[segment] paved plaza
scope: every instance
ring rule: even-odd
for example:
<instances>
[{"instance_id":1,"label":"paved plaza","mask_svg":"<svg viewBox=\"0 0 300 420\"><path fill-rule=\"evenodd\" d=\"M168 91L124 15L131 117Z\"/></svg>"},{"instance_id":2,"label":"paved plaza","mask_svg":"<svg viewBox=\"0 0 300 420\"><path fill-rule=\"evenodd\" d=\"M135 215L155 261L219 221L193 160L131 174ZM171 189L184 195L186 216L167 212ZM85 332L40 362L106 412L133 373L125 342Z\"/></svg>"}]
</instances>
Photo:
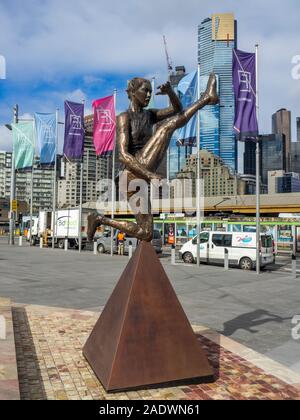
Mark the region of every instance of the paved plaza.
<instances>
[{"instance_id":1,"label":"paved plaza","mask_svg":"<svg viewBox=\"0 0 300 420\"><path fill-rule=\"evenodd\" d=\"M92 252L64 251L25 246L8 247L3 238L0 242L0 296L10 298L14 304L13 308L17 354L22 398L108 398L86 365L82 368L85 372L89 384L94 383L90 388L72 376L77 368L76 363L85 363L84 359L79 359L82 345L113 290L128 261L128 257L101 255L94 256ZM263 376L255 383L254 378L262 367L255 362L262 356L289 369L286 371L300 375L300 340L292 339L293 317L300 314L300 278L293 279L290 273L280 270L262 273L258 278L255 272L245 272L238 269L231 269L227 272L221 267L203 265L199 268L180 264L172 266L169 257L164 257L161 261L192 324L199 328L214 332L220 342L220 337L246 349L247 354L253 350L260 355L249 361L245 372L235 372L246 382L250 380L253 392L245 393L246 398L254 397L265 398L296 398L295 389L287 388L290 384L276 375L276 369L266 372L263 368L258 374ZM166 389L159 395L154 390L138 395L142 398L151 395L164 399L205 397L238 398L236 390L242 386L242 382L229 383L230 369L234 370L233 361L235 357L245 358L245 352L221 346L219 350L210 343L209 353L214 360L214 351L222 354L220 365L224 371L211 394L211 385ZM48 369L64 374L72 381L67 387L52 386L52 381L63 381L55 375L51 378ZM36 364L42 370L38 376L45 379L42 389L35 374L26 371L30 365L34 368ZM75 353L61 354L63 347L68 351L73 347ZM205 334L198 337L206 348ZM135 393L118 397L134 398ZM36 349L35 353L28 349L34 344ZM256 390L260 383L264 391ZM26 381L27 373L33 381ZM226 351L233 352L228 357ZM233 393L228 392L227 384Z\"/></svg>"},{"instance_id":2,"label":"paved plaza","mask_svg":"<svg viewBox=\"0 0 300 420\"><path fill-rule=\"evenodd\" d=\"M300 383L295 382L300 378L258 354L252 353L247 349L213 332L199 327L194 329L203 348L207 353L214 370L214 381L210 383L199 383L191 381L184 385L174 383L164 386L126 392L106 393L82 355L82 349L99 315L91 312L68 310L31 306L18 306L13 309L14 319L21 399L89 400L93 399L100 400L195 400L264 399L268 400L285 399L295 399L300 400Z\"/></svg>"}]
</instances>

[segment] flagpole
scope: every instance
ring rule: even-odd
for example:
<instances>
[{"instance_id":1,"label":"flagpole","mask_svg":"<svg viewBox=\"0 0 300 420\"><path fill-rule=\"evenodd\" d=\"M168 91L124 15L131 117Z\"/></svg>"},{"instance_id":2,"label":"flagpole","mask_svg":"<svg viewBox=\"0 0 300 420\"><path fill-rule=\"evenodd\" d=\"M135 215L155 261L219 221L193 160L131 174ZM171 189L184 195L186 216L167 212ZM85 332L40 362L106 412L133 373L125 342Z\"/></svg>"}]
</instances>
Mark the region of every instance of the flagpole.
<instances>
[{"instance_id":1,"label":"flagpole","mask_svg":"<svg viewBox=\"0 0 300 420\"><path fill-rule=\"evenodd\" d=\"M52 243L52 249L56 248L55 247L56 233L56 222L57 224L56 217L56 209L57 181L57 159L58 139L58 129L59 113L59 109L57 109L56 112L56 136L55 151L54 164L53 185L53 222Z\"/></svg>"},{"instance_id":2,"label":"flagpole","mask_svg":"<svg viewBox=\"0 0 300 420\"><path fill-rule=\"evenodd\" d=\"M258 276L260 273L260 150L259 133L256 142L256 272ZM259 65L258 58L258 53L259 45L257 44L255 45L256 57L256 107L257 121L259 124L259 80L258 63Z\"/></svg>"},{"instance_id":3,"label":"flagpole","mask_svg":"<svg viewBox=\"0 0 300 420\"><path fill-rule=\"evenodd\" d=\"M33 196L34 178L34 159L33 162L31 174L31 188L30 205L30 230L29 241L31 247L32 245L32 234L33 210Z\"/></svg>"},{"instance_id":4,"label":"flagpole","mask_svg":"<svg viewBox=\"0 0 300 420\"><path fill-rule=\"evenodd\" d=\"M112 156L112 187L111 208L111 219L114 220L115 216L115 168L116 148L116 137ZM111 255L113 258L114 238L114 230L115 229L111 228ZM117 90L118 89L114 89L114 98L115 114L116 112Z\"/></svg>"},{"instance_id":5,"label":"flagpole","mask_svg":"<svg viewBox=\"0 0 300 420\"><path fill-rule=\"evenodd\" d=\"M80 165L80 193L79 212L79 217L78 236L78 243L79 253L81 253L82 243L82 236L81 232L82 222L82 214L83 196L83 156Z\"/></svg>"},{"instance_id":6,"label":"flagpole","mask_svg":"<svg viewBox=\"0 0 300 420\"><path fill-rule=\"evenodd\" d=\"M81 230L82 226L82 216L83 196L83 170L84 152L81 159L80 168L80 194L79 213L79 217L78 236L78 245L79 253L81 253L82 247L82 234ZM85 104L85 100L83 100L82 102L83 106ZM83 122L83 128L84 126L84 120Z\"/></svg>"},{"instance_id":7,"label":"flagpole","mask_svg":"<svg viewBox=\"0 0 300 420\"><path fill-rule=\"evenodd\" d=\"M13 150L12 155L11 172L11 176L10 207L10 215L9 236L9 243L10 245L14 245L15 241L14 242L15 222L15 213L13 210L13 201L15 200L16 194L16 180L15 159L15 155ZM14 110L14 124L18 124L18 118L19 110L18 105L15 105Z\"/></svg>"},{"instance_id":8,"label":"flagpole","mask_svg":"<svg viewBox=\"0 0 300 420\"><path fill-rule=\"evenodd\" d=\"M200 237L201 219L200 196L200 181L201 171L200 140L200 110L197 113L197 174L196 183L197 181L196 190L196 197L197 219L197 266L200 266ZM201 99L200 98L200 64L198 64L197 73L197 100Z\"/></svg>"}]
</instances>

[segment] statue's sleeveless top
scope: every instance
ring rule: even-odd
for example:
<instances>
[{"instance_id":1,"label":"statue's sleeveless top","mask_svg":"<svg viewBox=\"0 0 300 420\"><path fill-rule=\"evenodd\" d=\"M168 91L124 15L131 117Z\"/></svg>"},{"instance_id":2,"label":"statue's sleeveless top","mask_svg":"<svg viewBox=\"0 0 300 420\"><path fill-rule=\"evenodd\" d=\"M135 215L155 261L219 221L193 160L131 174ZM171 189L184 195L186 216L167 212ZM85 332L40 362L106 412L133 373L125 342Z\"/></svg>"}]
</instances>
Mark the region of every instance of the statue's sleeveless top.
<instances>
[{"instance_id":1,"label":"statue's sleeveless top","mask_svg":"<svg viewBox=\"0 0 300 420\"><path fill-rule=\"evenodd\" d=\"M128 152L134 156L138 151L142 149L151 137L153 133L153 127L155 123L155 114L149 110L144 110L138 113L128 109L129 123L129 137Z\"/></svg>"}]
</instances>

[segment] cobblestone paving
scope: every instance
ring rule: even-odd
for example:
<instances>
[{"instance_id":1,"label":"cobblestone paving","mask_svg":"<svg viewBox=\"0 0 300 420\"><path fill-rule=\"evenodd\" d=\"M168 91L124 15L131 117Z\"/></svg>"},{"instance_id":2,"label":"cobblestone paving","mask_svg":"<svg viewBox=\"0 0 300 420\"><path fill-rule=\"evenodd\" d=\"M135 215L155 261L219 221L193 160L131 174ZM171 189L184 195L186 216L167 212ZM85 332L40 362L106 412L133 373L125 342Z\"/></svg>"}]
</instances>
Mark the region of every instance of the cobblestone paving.
<instances>
[{"instance_id":1,"label":"cobblestone paving","mask_svg":"<svg viewBox=\"0 0 300 420\"><path fill-rule=\"evenodd\" d=\"M235 354L228 351L202 336L198 335L200 342L207 352L215 371L215 383L172 386L165 388L107 394L93 373L91 369L82 355L82 348L98 318L98 314L72 310L64 310L29 306L13 308L16 346L21 399L28 400L39 400L43 399L68 400L89 399L104 400L134 400L138 399L155 400L245 399L295 399L300 400L300 391L258 368Z\"/></svg>"}]
</instances>

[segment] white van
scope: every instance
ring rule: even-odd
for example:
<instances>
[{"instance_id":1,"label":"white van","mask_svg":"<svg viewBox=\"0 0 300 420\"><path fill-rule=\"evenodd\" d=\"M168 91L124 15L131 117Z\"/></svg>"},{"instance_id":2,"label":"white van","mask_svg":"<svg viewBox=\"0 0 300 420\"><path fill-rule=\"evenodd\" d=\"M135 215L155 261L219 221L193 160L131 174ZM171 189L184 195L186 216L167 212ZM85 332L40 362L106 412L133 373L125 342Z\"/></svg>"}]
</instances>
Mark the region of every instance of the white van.
<instances>
[{"instance_id":1,"label":"white van","mask_svg":"<svg viewBox=\"0 0 300 420\"><path fill-rule=\"evenodd\" d=\"M200 235L200 261L208 263L224 263L225 248L228 250L229 262L230 265L236 265L245 270L252 270L256 265L256 233L245 233L215 232L203 231ZM274 243L272 235L266 234L261 234L260 249L261 258L260 263L261 267L274 263L275 259L274 247ZM197 256L197 236L182 246L179 252L180 257L187 263L192 263L196 262Z\"/></svg>"}]
</instances>

